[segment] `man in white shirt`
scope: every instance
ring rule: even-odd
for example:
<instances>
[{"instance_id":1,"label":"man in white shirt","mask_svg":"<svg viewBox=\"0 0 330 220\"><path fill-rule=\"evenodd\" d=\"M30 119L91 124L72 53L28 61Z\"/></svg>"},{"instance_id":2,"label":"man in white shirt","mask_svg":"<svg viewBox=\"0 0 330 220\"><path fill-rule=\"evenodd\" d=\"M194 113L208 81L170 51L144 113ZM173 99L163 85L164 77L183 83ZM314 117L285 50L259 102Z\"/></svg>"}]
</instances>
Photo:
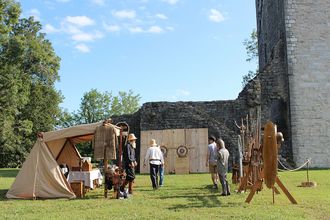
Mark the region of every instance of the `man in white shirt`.
<instances>
[{"instance_id":1,"label":"man in white shirt","mask_svg":"<svg viewBox=\"0 0 330 220\"><path fill-rule=\"evenodd\" d=\"M144 166L146 166L147 162L149 162L150 168L150 177L152 184L153 189L157 189L158 187L158 177L159 167L164 164L163 154L162 153L160 149L160 147L158 147L155 139L151 139L150 144L150 146L147 151L144 160Z\"/></svg>"},{"instance_id":2,"label":"man in white shirt","mask_svg":"<svg viewBox=\"0 0 330 220\"><path fill-rule=\"evenodd\" d=\"M207 154L206 159L206 166L210 167L209 168L209 172L211 173L211 177L213 184L213 188L216 189L218 188L218 181L217 164L217 149L216 142L215 144L216 139L214 136L210 136L208 140L209 145L208 146Z\"/></svg>"}]
</instances>

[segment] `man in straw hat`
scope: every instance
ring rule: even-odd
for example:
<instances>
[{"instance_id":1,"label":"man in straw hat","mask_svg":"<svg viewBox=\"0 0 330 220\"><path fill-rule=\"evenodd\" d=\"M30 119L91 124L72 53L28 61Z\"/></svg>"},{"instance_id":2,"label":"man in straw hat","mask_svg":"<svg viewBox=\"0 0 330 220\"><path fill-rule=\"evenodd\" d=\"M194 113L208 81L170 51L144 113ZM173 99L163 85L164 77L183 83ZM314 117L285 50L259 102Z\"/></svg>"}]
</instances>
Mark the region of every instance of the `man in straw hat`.
<instances>
[{"instance_id":1,"label":"man in straw hat","mask_svg":"<svg viewBox=\"0 0 330 220\"><path fill-rule=\"evenodd\" d=\"M128 137L128 141L126 145L123 150L123 167L125 168L126 174L126 178L122 185L120 189L123 192L127 184L129 184L129 188L128 192L129 194L133 194L133 184L135 177L135 168L137 165L135 154L136 142L137 139L133 133L130 133Z\"/></svg>"},{"instance_id":2,"label":"man in straw hat","mask_svg":"<svg viewBox=\"0 0 330 220\"><path fill-rule=\"evenodd\" d=\"M150 142L150 146L147 151L145 157L144 162L144 166L146 166L146 163L149 162L150 168L150 177L152 184L153 189L157 189L158 187L158 174L160 166L164 164L163 154L162 153L160 149L160 147L158 147L155 139L151 139Z\"/></svg>"}]
</instances>

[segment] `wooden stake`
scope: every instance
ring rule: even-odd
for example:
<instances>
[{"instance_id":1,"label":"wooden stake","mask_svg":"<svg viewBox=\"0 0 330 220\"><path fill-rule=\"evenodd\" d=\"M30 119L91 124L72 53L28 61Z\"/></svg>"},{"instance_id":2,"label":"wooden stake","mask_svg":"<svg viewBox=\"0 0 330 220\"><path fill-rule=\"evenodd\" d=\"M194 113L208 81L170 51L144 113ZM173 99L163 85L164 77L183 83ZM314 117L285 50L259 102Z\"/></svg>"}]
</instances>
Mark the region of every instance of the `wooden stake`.
<instances>
[{"instance_id":1,"label":"wooden stake","mask_svg":"<svg viewBox=\"0 0 330 220\"><path fill-rule=\"evenodd\" d=\"M309 182L309 162L307 162L307 182Z\"/></svg>"},{"instance_id":2,"label":"wooden stake","mask_svg":"<svg viewBox=\"0 0 330 220\"><path fill-rule=\"evenodd\" d=\"M254 195L258 188L260 188L262 184L262 180L257 180L257 181L253 187L252 188L246 200L245 201L245 202L250 203Z\"/></svg>"},{"instance_id":3,"label":"wooden stake","mask_svg":"<svg viewBox=\"0 0 330 220\"><path fill-rule=\"evenodd\" d=\"M108 166L108 160L106 158L106 148L104 145L104 155L103 159L104 167L104 180L106 180L106 175L108 167L107 164ZM107 186L104 182L104 198L107 198L108 197L108 193Z\"/></svg>"},{"instance_id":4,"label":"wooden stake","mask_svg":"<svg viewBox=\"0 0 330 220\"><path fill-rule=\"evenodd\" d=\"M277 195L281 193L279 191L274 185L273 188L275 192L276 195L277 193Z\"/></svg>"},{"instance_id":5,"label":"wooden stake","mask_svg":"<svg viewBox=\"0 0 330 220\"><path fill-rule=\"evenodd\" d=\"M277 183L281 189L285 194L291 202L293 204L297 204L297 202L285 187L278 177L277 175L275 181Z\"/></svg>"},{"instance_id":6,"label":"wooden stake","mask_svg":"<svg viewBox=\"0 0 330 220\"><path fill-rule=\"evenodd\" d=\"M120 131L120 136L119 151L119 157L118 155L119 159L118 157L119 161L118 164L119 168L122 168L122 155L123 139L123 129L121 126Z\"/></svg>"}]
</instances>

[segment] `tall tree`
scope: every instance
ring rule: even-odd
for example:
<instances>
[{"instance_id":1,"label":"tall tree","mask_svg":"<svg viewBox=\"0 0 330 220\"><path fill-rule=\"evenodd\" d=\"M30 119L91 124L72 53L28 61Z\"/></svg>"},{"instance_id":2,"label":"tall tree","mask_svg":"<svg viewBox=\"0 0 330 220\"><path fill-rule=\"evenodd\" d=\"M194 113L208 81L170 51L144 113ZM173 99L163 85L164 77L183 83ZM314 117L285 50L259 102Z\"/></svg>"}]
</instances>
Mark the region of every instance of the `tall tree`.
<instances>
[{"instance_id":1,"label":"tall tree","mask_svg":"<svg viewBox=\"0 0 330 220\"><path fill-rule=\"evenodd\" d=\"M91 123L106 119L114 115L131 114L135 112L139 109L139 102L141 98L139 94L135 95L133 91L129 89L129 92L120 91L116 97L110 92L106 91L102 93L96 90L98 89L93 89L88 92L84 93L78 112L71 115L71 118L77 119L76 124Z\"/></svg>"},{"instance_id":2,"label":"tall tree","mask_svg":"<svg viewBox=\"0 0 330 220\"><path fill-rule=\"evenodd\" d=\"M258 39L256 30L254 29L250 35L250 38L244 40L243 44L245 47L247 55L247 57L246 61L250 62L254 62L258 63ZM243 76L242 86L245 87L246 84L258 74L258 68L257 66L257 70L253 71L250 70L247 74Z\"/></svg>"},{"instance_id":3,"label":"tall tree","mask_svg":"<svg viewBox=\"0 0 330 220\"><path fill-rule=\"evenodd\" d=\"M85 93L83 96L78 113L78 118L79 116L80 123L91 123L99 121L107 118L110 117L111 113L111 106L112 94L108 92L101 93L96 90L97 89L93 89L90 91Z\"/></svg>"},{"instance_id":4,"label":"tall tree","mask_svg":"<svg viewBox=\"0 0 330 220\"><path fill-rule=\"evenodd\" d=\"M61 101L61 95L54 89L54 83L59 79L58 72L60 59L56 55L50 43L40 31L42 27L39 22L34 21L33 17L19 19L21 11L18 3L12 0L0 0L0 94L0 167L10 167L19 165L25 158L36 138L37 131L46 131L52 129L55 124L55 117L59 112L58 106Z\"/></svg>"}]
</instances>

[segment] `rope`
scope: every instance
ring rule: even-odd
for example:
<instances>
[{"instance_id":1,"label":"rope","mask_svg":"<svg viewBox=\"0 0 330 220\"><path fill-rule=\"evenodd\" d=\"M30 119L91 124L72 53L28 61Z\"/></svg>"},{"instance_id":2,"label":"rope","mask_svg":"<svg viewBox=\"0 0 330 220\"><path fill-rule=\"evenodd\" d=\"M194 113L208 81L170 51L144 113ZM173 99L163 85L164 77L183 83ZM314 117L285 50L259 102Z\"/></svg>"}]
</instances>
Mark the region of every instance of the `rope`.
<instances>
[{"instance_id":1,"label":"rope","mask_svg":"<svg viewBox=\"0 0 330 220\"><path fill-rule=\"evenodd\" d=\"M285 170L281 169L277 169L281 171L290 171L288 172L296 171L301 169L305 166L311 162L311 158L305 160L307 161L299 167L295 169L290 169L285 166L279 159L277 159L279 163L284 169Z\"/></svg>"}]
</instances>

